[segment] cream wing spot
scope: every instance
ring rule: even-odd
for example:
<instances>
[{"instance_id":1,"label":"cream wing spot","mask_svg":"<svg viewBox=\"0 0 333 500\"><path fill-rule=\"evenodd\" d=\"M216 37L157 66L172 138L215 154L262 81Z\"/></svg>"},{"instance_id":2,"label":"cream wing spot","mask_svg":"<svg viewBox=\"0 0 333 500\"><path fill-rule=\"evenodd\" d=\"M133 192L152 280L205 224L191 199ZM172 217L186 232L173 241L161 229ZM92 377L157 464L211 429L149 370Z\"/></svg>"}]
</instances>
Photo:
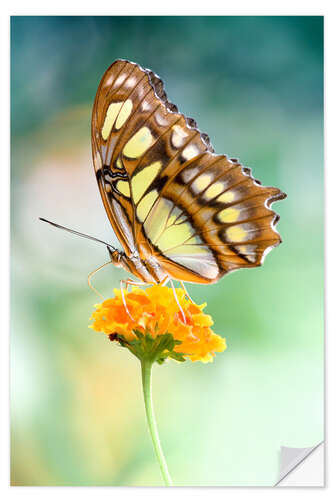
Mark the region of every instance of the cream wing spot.
<instances>
[{"instance_id":1,"label":"cream wing spot","mask_svg":"<svg viewBox=\"0 0 333 500\"><path fill-rule=\"evenodd\" d=\"M235 193L232 191L227 191L217 198L217 202L226 203L230 203L234 201L236 197Z\"/></svg>"},{"instance_id":2,"label":"cream wing spot","mask_svg":"<svg viewBox=\"0 0 333 500\"><path fill-rule=\"evenodd\" d=\"M242 245L238 246L239 251L244 254L254 254L257 248L257 245L249 244L251 245Z\"/></svg>"},{"instance_id":3,"label":"cream wing spot","mask_svg":"<svg viewBox=\"0 0 333 500\"><path fill-rule=\"evenodd\" d=\"M192 168L187 168L183 170L182 175L183 182L186 184L190 182L198 173L199 172L199 168L197 167L190 167Z\"/></svg>"},{"instance_id":4,"label":"cream wing spot","mask_svg":"<svg viewBox=\"0 0 333 500\"><path fill-rule=\"evenodd\" d=\"M150 104L146 101L143 101L141 105L142 112L143 111L145 112L150 110L151 108Z\"/></svg>"},{"instance_id":5,"label":"cream wing spot","mask_svg":"<svg viewBox=\"0 0 333 500\"><path fill-rule=\"evenodd\" d=\"M238 246L238 249L241 254L244 254L249 261L254 263L257 259L257 255L255 252L255 251L257 247L256 245L240 245L242 246Z\"/></svg>"},{"instance_id":6,"label":"cream wing spot","mask_svg":"<svg viewBox=\"0 0 333 500\"><path fill-rule=\"evenodd\" d=\"M218 220L223 223L232 223L237 221L239 217L240 213L240 210L231 207L223 210L218 214Z\"/></svg>"},{"instance_id":7,"label":"cream wing spot","mask_svg":"<svg viewBox=\"0 0 333 500\"><path fill-rule=\"evenodd\" d=\"M115 88L120 86L124 81L127 75L125 74L127 73L124 73L120 75L116 80L114 84L114 86Z\"/></svg>"},{"instance_id":8,"label":"cream wing spot","mask_svg":"<svg viewBox=\"0 0 333 500\"><path fill-rule=\"evenodd\" d=\"M122 194L127 197L130 197L130 190L129 183L126 181L121 181L123 180L119 181L118 181L116 185L116 189Z\"/></svg>"},{"instance_id":9,"label":"cream wing spot","mask_svg":"<svg viewBox=\"0 0 333 500\"><path fill-rule=\"evenodd\" d=\"M229 241L237 242L241 242L245 241L248 235L248 232L241 226L231 226L226 230L226 234Z\"/></svg>"},{"instance_id":10,"label":"cream wing spot","mask_svg":"<svg viewBox=\"0 0 333 500\"><path fill-rule=\"evenodd\" d=\"M133 176L131 182L132 189L133 195L133 199L135 203L140 199L147 189L152 183L158 174L160 170L162 165L160 161L157 161L146 167Z\"/></svg>"},{"instance_id":11,"label":"cream wing spot","mask_svg":"<svg viewBox=\"0 0 333 500\"><path fill-rule=\"evenodd\" d=\"M152 145L153 141L153 137L148 127L143 127L138 130L126 144L123 150L124 155L129 158L138 158Z\"/></svg>"},{"instance_id":12,"label":"cream wing spot","mask_svg":"<svg viewBox=\"0 0 333 500\"><path fill-rule=\"evenodd\" d=\"M125 86L128 88L134 87L136 83L136 79L135 77L131 77L126 81Z\"/></svg>"},{"instance_id":13,"label":"cream wing spot","mask_svg":"<svg viewBox=\"0 0 333 500\"><path fill-rule=\"evenodd\" d=\"M142 221L144 221L149 212L151 208L158 196L158 194L157 190L153 190L144 196L137 206L137 214L138 218Z\"/></svg>"},{"instance_id":14,"label":"cream wing spot","mask_svg":"<svg viewBox=\"0 0 333 500\"><path fill-rule=\"evenodd\" d=\"M122 169L124 168L122 164L121 160L118 156L118 158L116 162L116 166L118 169Z\"/></svg>"},{"instance_id":15,"label":"cream wing spot","mask_svg":"<svg viewBox=\"0 0 333 500\"><path fill-rule=\"evenodd\" d=\"M201 174L200 176L195 179L191 185L191 188L194 188L194 190L196 193L200 193L202 191L207 188L207 186L211 183L212 179L211 175L209 174Z\"/></svg>"},{"instance_id":16,"label":"cream wing spot","mask_svg":"<svg viewBox=\"0 0 333 500\"><path fill-rule=\"evenodd\" d=\"M183 128L178 125L174 125L172 128L173 130L171 138L171 142L172 144L175 148L179 148L183 145L188 134Z\"/></svg>"},{"instance_id":17,"label":"cream wing spot","mask_svg":"<svg viewBox=\"0 0 333 500\"><path fill-rule=\"evenodd\" d=\"M187 161L193 158L199 154L199 151L196 146L192 145L188 145L183 151L182 154L183 158Z\"/></svg>"},{"instance_id":18,"label":"cream wing spot","mask_svg":"<svg viewBox=\"0 0 333 500\"><path fill-rule=\"evenodd\" d=\"M104 140L108 140L107 139L112 129L114 123L117 118L120 109L123 103L124 102L117 102L115 103L111 103L108 108L105 118L101 133Z\"/></svg>"},{"instance_id":19,"label":"cream wing spot","mask_svg":"<svg viewBox=\"0 0 333 500\"><path fill-rule=\"evenodd\" d=\"M111 74L103 83L103 87L108 87L112 85L114 78L115 77Z\"/></svg>"},{"instance_id":20,"label":"cream wing spot","mask_svg":"<svg viewBox=\"0 0 333 500\"><path fill-rule=\"evenodd\" d=\"M123 104L118 115L115 125L116 128L119 129L122 127L129 117L131 113L133 106L132 100L131 99L127 99Z\"/></svg>"},{"instance_id":21,"label":"cream wing spot","mask_svg":"<svg viewBox=\"0 0 333 500\"><path fill-rule=\"evenodd\" d=\"M213 199L219 195L224 189L224 184L221 182L217 182L208 187L204 193L204 198L209 201Z\"/></svg>"},{"instance_id":22,"label":"cream wing spot","mask_svg":"<svg viewBox=\"0 0 333 500\"><path fill-rule=\"evenodd\" d=\"M158 125L162 127L168 126L169 122L160 112L156 112L155 115L155 120L157 124Z\"/></svg>"}]
</instances>

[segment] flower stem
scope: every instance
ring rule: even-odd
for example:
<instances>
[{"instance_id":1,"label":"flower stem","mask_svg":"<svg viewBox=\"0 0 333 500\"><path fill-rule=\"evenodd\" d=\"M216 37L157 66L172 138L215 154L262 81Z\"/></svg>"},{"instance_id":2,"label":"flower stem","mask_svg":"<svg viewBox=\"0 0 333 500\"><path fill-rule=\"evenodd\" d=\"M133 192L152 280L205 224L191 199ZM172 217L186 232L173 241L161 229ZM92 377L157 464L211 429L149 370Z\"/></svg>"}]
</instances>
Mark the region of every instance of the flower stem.
<instances>
[{"instance_id":1,"label":"flower stem","mask_svg":"<svg viewBox=\"0 0 333 500\"><path fill-rule=\"evenodd\" d=\"M153 363L149 360L145 360L141 360L142 380L143 391L145 406L147 421L155 452L161 471L164 481L166 486L172 486L172 482L164 455L162 449L158 433L156 421L153 408L152 399L152 380L151 382L152 367Z\"/></svg>"}]
</instances>

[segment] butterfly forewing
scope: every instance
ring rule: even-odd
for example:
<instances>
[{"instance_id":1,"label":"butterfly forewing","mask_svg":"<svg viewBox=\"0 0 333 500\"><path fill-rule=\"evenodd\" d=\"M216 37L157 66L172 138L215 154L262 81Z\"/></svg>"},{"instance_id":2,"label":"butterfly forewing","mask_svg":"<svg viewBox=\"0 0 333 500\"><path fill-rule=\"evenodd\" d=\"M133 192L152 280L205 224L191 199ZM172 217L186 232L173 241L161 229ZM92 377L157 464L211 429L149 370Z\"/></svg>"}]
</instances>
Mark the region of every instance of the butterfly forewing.
<instances>
[{"instance_id":1,"label":"butterfly forewing","mask_svg":"<svg viewBox=\"0 0 333 500\"><path fill-rule=\"evenodd\" d=\"M280 237L274 228L279 216L269 208L272 202L286 197L279 189L261 186L251 175L250 169L245 168L236 160L215 154L206 134L200 133L194 121L179 113L175 105L168 101L161 80L153 73L127 61L118 60L104 74L95 99L92 120L92 142L95 170L103 201L111 223L127 255L137 251L142 261L153 256L166 274L179 280L207 283L214 282L227 272L243 267L254 267L260 265L267 251L281 242Z\"/></svg>"}]
</instances>

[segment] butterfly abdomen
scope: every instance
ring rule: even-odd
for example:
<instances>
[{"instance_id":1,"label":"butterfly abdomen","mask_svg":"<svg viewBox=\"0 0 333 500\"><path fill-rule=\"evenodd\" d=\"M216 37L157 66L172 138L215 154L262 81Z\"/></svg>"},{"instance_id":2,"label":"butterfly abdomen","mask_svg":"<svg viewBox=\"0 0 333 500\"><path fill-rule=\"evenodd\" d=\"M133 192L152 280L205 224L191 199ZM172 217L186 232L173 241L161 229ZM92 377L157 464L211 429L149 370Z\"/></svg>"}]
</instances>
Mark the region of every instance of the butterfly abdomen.
<instances>
[{"instance_id":1,"label":"butterfly abdomen","mask_svg":"<svg viewBox=\"0 0 333 500\"><path fill-rule=\"evenodd\" d=\"M141 259L137 253L128 256L124 253L121 253L120 259L116 261L116 265L120 266L138 278L144 283L157 284L164 282L168 275L162 268L157 260L152 256L147 259ZM115 263L115 262L112 256L112 263Z\"/></svg>"}]
</instances>

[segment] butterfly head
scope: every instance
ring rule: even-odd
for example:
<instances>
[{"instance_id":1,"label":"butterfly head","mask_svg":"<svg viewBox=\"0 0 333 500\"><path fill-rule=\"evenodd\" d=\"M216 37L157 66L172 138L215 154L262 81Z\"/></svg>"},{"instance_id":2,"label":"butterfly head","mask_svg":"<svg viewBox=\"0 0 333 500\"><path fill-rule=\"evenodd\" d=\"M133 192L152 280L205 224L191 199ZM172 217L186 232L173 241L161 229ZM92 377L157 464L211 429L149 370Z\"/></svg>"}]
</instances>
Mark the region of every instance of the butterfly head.
<instances>
[{"instance_id":1,"label":"butterfly head","mask_svg":"<svg viewBox=\"0 0 333 500\"><path fill-rule=\"evenodd\" d=\"M117 267L122 267L122 262L123 254L119 251L118 250L113 248L114 247L107 246L108 251L112 264L116 266Z\"/></svg>"}]
</instances>

